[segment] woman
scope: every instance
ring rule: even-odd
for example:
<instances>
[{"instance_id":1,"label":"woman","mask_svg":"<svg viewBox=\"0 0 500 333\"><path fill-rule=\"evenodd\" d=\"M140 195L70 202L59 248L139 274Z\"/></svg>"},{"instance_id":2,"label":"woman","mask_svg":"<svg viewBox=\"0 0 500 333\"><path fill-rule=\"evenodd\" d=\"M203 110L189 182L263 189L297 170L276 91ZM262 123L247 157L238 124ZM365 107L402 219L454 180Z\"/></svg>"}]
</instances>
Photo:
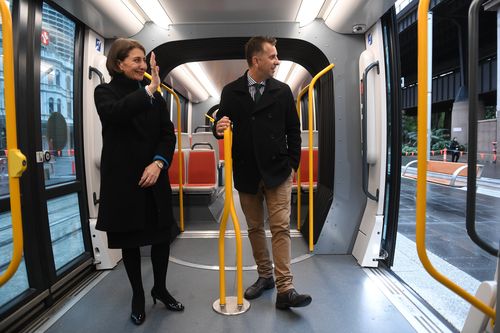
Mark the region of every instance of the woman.
<instances>
[{"instance_id":1,"label":"woman","mask_svg":"<svg viewBox=\"0 0 500 333\"><path fill-rule=\"evenodd\" d=\"M94 93L95 104L102 124L103 146L101 160L101 181L100 204L96 228L107 232L108 248L122 248L123 262L133 291L131 319L137 326L145 321L145 297L142 283L141 268L140 246L151 245L151 257L154 279L154 284L151 295L155 304L158 298L170 311L184 311L184 306L173 298L166 288L166 276L169 256L170 228L175 223L171 205L171 191L167 171L172 159L176 141L173 124L170 120L165 101L157 90L160 81L154 53L151 53L150 63L152 79L151 83L145 86L141 84L147 66L144 47L135 40L127 39L117 39L110 48L106 64L109 73L112 78L110 83L97 86Z\"/></svg>"}]
</instances>

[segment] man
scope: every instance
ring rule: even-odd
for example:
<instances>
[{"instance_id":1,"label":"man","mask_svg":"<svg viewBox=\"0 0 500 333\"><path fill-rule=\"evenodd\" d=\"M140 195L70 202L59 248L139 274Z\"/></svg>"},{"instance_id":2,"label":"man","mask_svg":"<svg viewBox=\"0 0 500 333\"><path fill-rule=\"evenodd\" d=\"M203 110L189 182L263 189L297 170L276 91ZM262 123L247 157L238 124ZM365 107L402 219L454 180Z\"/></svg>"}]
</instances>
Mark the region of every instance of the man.
<instances>
[{"instance_id":1,"label":"man","mask_svg":"<svg viewBox=\"0 0 500 333\"><path fill-rule=\"evenodd\" d=\"M260 36L251 38L245 46L245 55L249 67L243 76L225 86L222 93L214 134L219 139L223 137L224 130L232 125L233 129L232 155L233 159L233 175L235 187L239 192L240 201L248 226L248 233L258 270L259 279L245 291L245 299L253 299L259 297L265 290L277 287L276 307L280 309L307 306L312 300L311 296L298 294L292 285L290 224L291 191L293 174L299 165L301 144L300 133L300 124L291 90L287 85L272 78L279 63L276 47L276 39ZM263 199L265 199L269 216L269 223L272 236L272 250L276 280L274 282L272 262L267 248L264 224Z\"/></svg>"},{"instance_id":2,"label":"man","mask_svg":"<svg viewBox=\"0 0 500 333\"><path fill-rule=\"evenodd\" d=\"M449 145L450 150L452 153L452 162L458 162L460 155L459 146L460 148L460 146L455 136L450 143L450 147Z\"/></svg>"}]
</instances>

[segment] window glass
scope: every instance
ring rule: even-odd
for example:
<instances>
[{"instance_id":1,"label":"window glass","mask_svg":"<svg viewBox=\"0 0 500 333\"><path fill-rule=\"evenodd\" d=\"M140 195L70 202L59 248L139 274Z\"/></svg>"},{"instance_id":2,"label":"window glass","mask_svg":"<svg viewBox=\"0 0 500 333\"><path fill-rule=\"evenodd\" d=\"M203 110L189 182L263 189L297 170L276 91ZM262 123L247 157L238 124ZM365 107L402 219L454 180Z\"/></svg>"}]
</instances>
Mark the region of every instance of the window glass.
<instances>
[{"instance_id":1,"label":"window glass","mask_svg":"<svg viewBox=\"0 0 500 333\"><path fill-rule=\"evenodd\" d=\"M40 87L42 143L42 149L51 151L51 160L44 164L44 174L46 186L75 180L74 138L73 103L74 94L73 87L75 38L76 26L74 22L44 2L42 11L41 57L40 76Z\"/></svg>"},{"instance_id":2,"label":"window glass","mask_svg":"<svg viewBox=\"0 0 500 333\"><path fill-rule=\"evenodd\" d=\"M6 198L9 194L9 183L7 169L6 115L5 104L4 84L3 61L3 55L0 58L0 198ZM12 257L13 250L12 227L12 222L11 211L0 213L0 274L4 274L7 269ZM4 305L17 296L29 288L25 263L23 259L16 272L10 280L1 287L0 298L0 307ZM3 42L2 31L0 28L0 54L3 54ZM11 2L7 1L10 10L12 10Z\"/></svg>"},{"instance_id":3,"label":"window glass","mask_svg":"<svg viewBox=\"0 0 500 333\"><path fill-rule=\"evenodd\" d=\"M60 268L81 254L85 251L83 242L80 213L77 194L73 193L65 196L58 197L47 202L47 207L52 245L56 270Z\"/></svg>"},{"instance_id":4,"label":"window glass","mask_svg":"<svg viewBox=\"0 0 500 333\"><path fill-rule=\"evenodd\" d=\"M13 248L12 235L12 227L11 212L6 212L4 213L0 213L0 237L0 274L2 274L6 271L12 257ZM22 260L17 271L9 281L1 287L0 298L0 307L8 302L24 291L28 289L29 286L27 276L26 268L24 260Z\"/></svg>"}]
</instances>

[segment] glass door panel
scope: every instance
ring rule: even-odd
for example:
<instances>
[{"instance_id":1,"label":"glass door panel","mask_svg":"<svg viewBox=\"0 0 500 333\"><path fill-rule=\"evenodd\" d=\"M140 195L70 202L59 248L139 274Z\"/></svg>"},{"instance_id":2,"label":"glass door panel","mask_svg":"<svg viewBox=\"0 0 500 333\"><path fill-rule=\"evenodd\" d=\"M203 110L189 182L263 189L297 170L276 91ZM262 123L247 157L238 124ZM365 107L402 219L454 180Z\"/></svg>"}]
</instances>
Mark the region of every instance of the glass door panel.
<instances>
[{"instance_id":1,"label":"glass door panel","mask_svg":"<svg viewBox=\"0 0 500 333\"><path fill-rule=\"evenodd\" d=\"M52 246L56 270L57 270L83 253L85 250L83 242L81 221L80 216L80 211L78 203L78 195L74 193L52 199L47 201L47 209L48 213Z\"/></svg>"},{"instance_id":2,"label":"glass door panel","mask_svg":"<svg viewBox=\"0 0 500 333\"><path fill-rule=\"evenodd\" d=\"M0 66L0 201L2 209L0 213L0 274L4 273L8 267L13 254L12 225L12 219L10 209L10 198L7 162L7 145L6 136L7 132L6 123L5 97L4 86L3 59L3 43L2 30L0 29ZM22 260L16 273L9 281L0 288L0 307L7 303L29 288L26 266L24 260ZM10 10L12 11L12 2L7 2Z\"/></svg>"},{"instance_id":3,"label":"glass door panel","mask_svg":"<svg viewBox=\"0 0 500 333\"><path fill-rule=\"evenodd\" d=\"M44 2L42 12L41 58L40 73L40 116L42 136L42 149L50 152L51 160L44 165L45 186L47 186L76 180L75 165L73 107L74 44L75 42L76 24L71 20L48 5Z\"/></svg>"},{"instance_id":4,"label":"glass door panel","mask_svg":"<svg viewBox=\"0 0 500 333\"><path fill-rule=\"evenodd\" d=\"M82 194L81 180L77 176L75 162L75 149L81 141L77 136L75 130L79 126L78 117L74 117L75 94L74 90L75 62L75 53L77 38L77 27L75 22L45 2L42 5L42 12L40 62L40 111L39 116L40 126L39 146L42 150L50 152L50 161L44 163L43 168L44 189L47 200L46 205L47 218L50 232L50 238L54 268L57 274L66 265L85 252L84 234L82 224L86 219L82 213L80 199L87 197Z\"/></svg>"},{"instance_id":5,"label":"glass door panel","mask_svg":"<svg viewBox=\"0 0 500 333\"><path fill-rule=\"evenodd\" d=\"M0 274L3 274L6 270L12 257L13 246L12 237L11 212L6 212L4 213L0 213ZM8 302L29 288L28 280L24 260L22 260L16 273L9 281L0 288L0 307Z\"/></svg>"}]
</instances>

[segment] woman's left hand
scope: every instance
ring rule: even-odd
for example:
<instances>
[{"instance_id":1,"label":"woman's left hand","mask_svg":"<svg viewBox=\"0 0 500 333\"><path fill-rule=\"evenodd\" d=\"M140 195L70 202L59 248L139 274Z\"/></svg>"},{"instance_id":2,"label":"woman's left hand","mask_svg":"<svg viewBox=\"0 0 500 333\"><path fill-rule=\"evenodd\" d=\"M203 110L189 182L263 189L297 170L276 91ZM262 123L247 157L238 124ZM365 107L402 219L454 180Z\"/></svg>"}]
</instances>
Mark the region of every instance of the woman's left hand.
<instances>
[{"instance_id":1,"label":"woman's left hand","mask_svg":"<svg viewBox=\"0 0 500 333\"><path fill-rule=\"evenodd\" d=\"M153 162L145 168L138 185L142 188L153 186L157 181L161 171L155 163Z\"/></svg>"},{"instance_id":2,"label":"woman's left hand","mask_svg":"<svg viewBox=\"0 0 500 333\"><path fill-rule=\"evenodd\" d=\"M150 61L151 74L152 78L151 82L147 87L147 88L152 95L158 88L161 82L160 78L159 77L159 66L157 66L154 52L151 52Z\"/></svg>"}]
</instances>

